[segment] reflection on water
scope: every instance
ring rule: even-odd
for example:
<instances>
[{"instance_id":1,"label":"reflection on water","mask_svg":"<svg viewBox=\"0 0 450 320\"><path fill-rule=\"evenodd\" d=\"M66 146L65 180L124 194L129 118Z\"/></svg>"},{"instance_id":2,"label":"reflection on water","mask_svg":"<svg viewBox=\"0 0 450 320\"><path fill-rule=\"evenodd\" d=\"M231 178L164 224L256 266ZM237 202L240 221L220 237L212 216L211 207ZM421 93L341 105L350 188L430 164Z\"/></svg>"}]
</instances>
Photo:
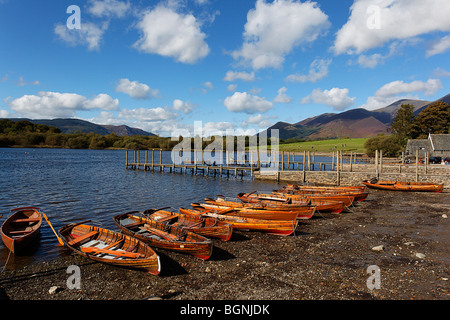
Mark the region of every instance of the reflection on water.
<instances>
[{"instance_id":1,"label":"reflection on water","mask_svg":"<svg viewBox=\"0 0 450 320\"><path fill-rule=\"evenodd\" d=\"M1 223L6 219L10 209L23 206L38 206L47 215L56 231L66 224L91 219L96 225L116 230L112 217L127 211L166 207L189 207L191 202L201 201L205 197L213 197L218 194L234 197L240 192L269 191L278 187L278 183L252 181L247 177L230 178L187 174L175 174L146 171L126 170L125 165L125 150L77 150L55 149L18 149L0 148L0 214L4 214ZM8 250L1 242L0 247L0 267L2 269L8 257L7 269L20 268L33 262L51 260L62 254L68 254L67 250L58 246L58 242L49 226L43 221L40 240L28 253L21 256L10 255ZM170 161L170 152L163 152L163 161Z\"/></svg>"}]
</instances>

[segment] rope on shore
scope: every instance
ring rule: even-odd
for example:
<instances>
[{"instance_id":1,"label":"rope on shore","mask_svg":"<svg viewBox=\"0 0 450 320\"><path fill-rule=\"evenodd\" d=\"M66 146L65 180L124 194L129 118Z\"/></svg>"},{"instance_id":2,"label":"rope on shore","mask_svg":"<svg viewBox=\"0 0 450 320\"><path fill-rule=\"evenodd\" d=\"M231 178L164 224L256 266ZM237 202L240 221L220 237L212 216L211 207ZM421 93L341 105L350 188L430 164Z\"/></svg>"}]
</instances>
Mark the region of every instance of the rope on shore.
<instances>
[{"instance_id":1,"label":"rope on shore","mask_svg":"<svg viewBox=\"0 0 450 320\"><path fill-rule=\"evenodd\" d=\"M5 269L9 260L10 256L12 251L10 249L9 252L8 257L2 270L3 273Z\"/></svg>"}]
</instances>

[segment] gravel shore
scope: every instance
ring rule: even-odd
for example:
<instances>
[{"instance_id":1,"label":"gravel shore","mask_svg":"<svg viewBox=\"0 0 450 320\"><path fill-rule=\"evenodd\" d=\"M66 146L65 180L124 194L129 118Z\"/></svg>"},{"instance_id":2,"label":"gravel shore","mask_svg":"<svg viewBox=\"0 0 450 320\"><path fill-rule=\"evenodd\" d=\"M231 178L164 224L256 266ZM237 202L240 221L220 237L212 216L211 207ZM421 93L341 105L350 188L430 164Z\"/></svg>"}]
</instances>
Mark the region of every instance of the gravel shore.
<instances>
[{"instance_id":1,"label":"gravel shore","mask_svg":"<svg viewBox=\"0 0 450 320\"><path fill-rule=\"evenodd\" d=\"M204 261L187 255L155 249L161 257L162 271L159 276L153 276L144 272L120 268L93 262L69 252L53 261L34 264L17 271L5 271L0 274L0 299L15 300L141 300L145 299L166 300L386 300L449 300L450 257L449 252L449 222L450 204L449 189L441 193L401 193L372 190L366 201L358 203L348 211L335 216L320 216L300 222L295 235L283 237L254 232L236 231L229 242L213 241L215 246L210 260ZM71 274L66 269L72 265L79 266L81 273L80 289L69 289L66 283ZM369 277L379 280L379 288L368 288ZM368 273L369 266L378 266L378 273Z\"/></svg>"}]
</instances>

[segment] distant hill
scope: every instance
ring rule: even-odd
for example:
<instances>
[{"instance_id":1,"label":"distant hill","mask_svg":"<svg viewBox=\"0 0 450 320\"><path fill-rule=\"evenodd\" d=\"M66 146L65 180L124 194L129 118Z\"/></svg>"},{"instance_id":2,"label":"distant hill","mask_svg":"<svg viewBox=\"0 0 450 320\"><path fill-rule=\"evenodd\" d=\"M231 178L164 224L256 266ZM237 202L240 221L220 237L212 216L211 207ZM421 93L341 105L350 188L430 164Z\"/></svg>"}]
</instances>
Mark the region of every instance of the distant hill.
<instances>
[{"instance_id":1,"label":"distant hill","mask_svg":"<svg viewBox=\"0 0 450 320\"><path fill-rule=\"evenodd\" d=\"M374 136L380 133L386 133L392 121L400 108L402 104L410 104L414 106L414 115L418 114L433 102L421 100L402 99L397 101L390 105L376 110L368 110L361 108L354 109L339 113L327 113L312 117L293 124L283 122L279 122L267 129L269 136L271 129L279 129L279 138L284 140L292 138L303 139L323 139L342 138L346 137L353 138L365 138ZM450 94L438 100L450 103Z\"/></svg>"},{"instance_id":2,"label":"distant hill","mask_svg":"<svg viewBox=\"0 0 450 320\"><path fill-rule=\"evenodd\" d=\"M92 123L88 121L77 119L67 118L69 119L38 119L16 118L9 118L9 120L16 121L22 120L26 120L38 124L43 124L56 127L60 129L62 133L74 133L78 132L83 133L89 133L91 132L96 134L107 135L113 133L119 136L144 135L142 136L153 136L154 134L145 131L137 128L132 128L125 125L113 126L115 125L100 125Z\"/></svg>"}]
</instances>

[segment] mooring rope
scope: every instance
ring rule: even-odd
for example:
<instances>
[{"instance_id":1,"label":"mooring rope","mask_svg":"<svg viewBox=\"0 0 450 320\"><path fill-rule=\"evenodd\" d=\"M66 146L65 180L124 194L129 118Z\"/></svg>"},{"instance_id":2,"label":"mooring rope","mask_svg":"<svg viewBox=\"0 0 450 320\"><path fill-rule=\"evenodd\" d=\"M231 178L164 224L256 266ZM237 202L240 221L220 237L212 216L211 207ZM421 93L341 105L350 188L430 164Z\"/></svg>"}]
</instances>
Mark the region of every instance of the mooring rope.
<instances>
[{"instance_id":1,"label":"mooring rope","mask_svg":"<svg viewBox=\"0 0 450 320\"><path fill-rule=\"evenodd\" d=\"M9 250L9 252L8 257L2 270L3 273L5 269L9 260L12 250Z\"/></svg>"}]
</instances>

